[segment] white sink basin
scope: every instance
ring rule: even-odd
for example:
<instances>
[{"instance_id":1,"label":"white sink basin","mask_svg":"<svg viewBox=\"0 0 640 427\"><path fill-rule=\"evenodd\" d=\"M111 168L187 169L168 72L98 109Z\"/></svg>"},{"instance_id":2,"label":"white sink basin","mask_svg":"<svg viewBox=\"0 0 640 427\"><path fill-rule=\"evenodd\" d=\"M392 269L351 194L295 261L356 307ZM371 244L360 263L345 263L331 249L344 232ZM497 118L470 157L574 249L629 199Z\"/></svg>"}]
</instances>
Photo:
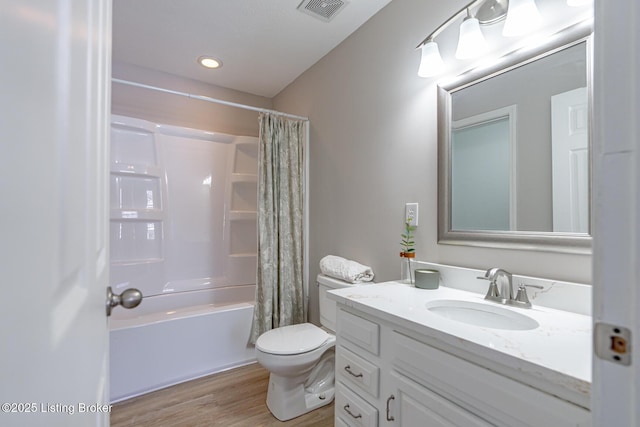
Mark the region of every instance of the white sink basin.
<instances>
[{"instance_id":1,"label":"white sink basin","mask_svg":"<svg viewBox=\"0 0 640 427\"><path fill-rule=\"evenodd\" d=\"M425 304L426 309L435 314L448 319L480 327L509 330L529 330L537 328L539 325L536 320L523 314L494 305L458 300L435 300Z\"/></svg>"}]
</instances>

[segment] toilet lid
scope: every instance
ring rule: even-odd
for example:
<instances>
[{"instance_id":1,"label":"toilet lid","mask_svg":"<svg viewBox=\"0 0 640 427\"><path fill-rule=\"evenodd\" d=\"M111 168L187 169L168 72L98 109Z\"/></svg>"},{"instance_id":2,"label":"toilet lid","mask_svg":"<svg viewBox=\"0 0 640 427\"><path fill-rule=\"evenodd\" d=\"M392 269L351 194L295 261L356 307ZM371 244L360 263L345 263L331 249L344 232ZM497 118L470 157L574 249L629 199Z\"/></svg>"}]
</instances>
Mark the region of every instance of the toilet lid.
<instances>
[{"instance_id":1,"label":"toilet lid","mask_svg":"<svg viewBox=\"0 0 640 427\"><path fill-rule=\"evenodd\" d=\"M326 342L330 335L320 328L310 323L294 325L273 329L263 334L257 339L256 348L263 352L272 354L289 355L304 353L316 349Z\"/></svg>"}]
</instances>

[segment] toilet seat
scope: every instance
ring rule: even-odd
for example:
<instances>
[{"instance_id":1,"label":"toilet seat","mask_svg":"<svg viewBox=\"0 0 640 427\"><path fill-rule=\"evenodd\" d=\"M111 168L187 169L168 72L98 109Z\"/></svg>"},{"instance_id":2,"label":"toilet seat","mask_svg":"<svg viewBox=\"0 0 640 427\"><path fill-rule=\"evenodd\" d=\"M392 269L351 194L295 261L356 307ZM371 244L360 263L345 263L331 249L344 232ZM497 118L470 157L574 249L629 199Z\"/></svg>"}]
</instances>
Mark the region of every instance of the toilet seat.
<instances>
[{"instance_id":1,"label":"toilet seat","mask_svg":"<svg viewBox=\"0 0 640 427\"><path fill-rule=\"evenodd\" d=\"M326 331L310 323L305 323L273 329L261 335L256 342L256 348L265 353L280 355L292 355L304 353L311 351L320 347L328 340L330 336Z\"/></svg>"}]
</instances>

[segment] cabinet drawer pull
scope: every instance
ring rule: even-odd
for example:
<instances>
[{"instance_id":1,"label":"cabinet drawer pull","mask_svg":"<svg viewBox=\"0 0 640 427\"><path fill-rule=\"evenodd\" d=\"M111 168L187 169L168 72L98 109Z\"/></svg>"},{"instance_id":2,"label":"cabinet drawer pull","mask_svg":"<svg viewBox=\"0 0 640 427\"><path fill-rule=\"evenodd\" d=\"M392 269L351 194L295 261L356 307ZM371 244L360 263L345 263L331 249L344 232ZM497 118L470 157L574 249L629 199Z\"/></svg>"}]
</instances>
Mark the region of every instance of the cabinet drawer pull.
<instances>
[{"instance_id":1,"label":"cabinet drawer pull","mask_svg":"<svg viewBox=\"0 0 640 427\"><path fill-rule=\"evenodd\" d=\"M391 401L395 399L394 395L390 395L386 402L386 420L389 421L393 421L396 419L392 416L390 416L390 405Z\"/></svg>"},{"instance_id":2,"label":"cabinet drawer pull","mask_svg":"<svg viewBox=\"0 0 640 427\"><path fill-rule=\"evenodd\" d=\"M350 405L348 404L347 403L344 407L344 409L349 415L355 419L363 418L361 414L355 415L350 411Z\"/></svg>"},{"instance_id":3,"label":"cabinet drawer pull","mask_svg":"<svg viewBox=\"0 0 640 427\"><path fill-rule=\"evenodd\" d=\"M344 368L345 372L346 371L351 375L357 378L363 377L363 374L361 373L355 374L351 369L350 365L346 365Z\"/></svg>"}]
</instances>

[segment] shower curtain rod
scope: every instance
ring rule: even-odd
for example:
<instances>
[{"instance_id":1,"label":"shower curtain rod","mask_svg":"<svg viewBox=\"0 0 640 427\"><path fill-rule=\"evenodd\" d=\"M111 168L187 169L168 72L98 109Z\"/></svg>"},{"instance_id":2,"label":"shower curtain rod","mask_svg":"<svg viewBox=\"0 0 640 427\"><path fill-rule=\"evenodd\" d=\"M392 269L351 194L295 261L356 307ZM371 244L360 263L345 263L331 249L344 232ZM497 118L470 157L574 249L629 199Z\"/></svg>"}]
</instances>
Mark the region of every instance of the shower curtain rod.
<instances>
[{"instance_id":1,"label":"shower curtain rod","mask_svg":"<svg viewBox=\"0 0 640 427\"><path fill-rule=\"evenodd\" d=\"M205 96L192 94L168 89L129 81L115 78L112 78L112 82L148 89L160 92L182 96L189 98L196 99L204 101L253 111L274 114L305 121L309 121L308 117L299 116L274 110L266 109L243 104L222 100Z\"/></svg>"}]
</instances>

